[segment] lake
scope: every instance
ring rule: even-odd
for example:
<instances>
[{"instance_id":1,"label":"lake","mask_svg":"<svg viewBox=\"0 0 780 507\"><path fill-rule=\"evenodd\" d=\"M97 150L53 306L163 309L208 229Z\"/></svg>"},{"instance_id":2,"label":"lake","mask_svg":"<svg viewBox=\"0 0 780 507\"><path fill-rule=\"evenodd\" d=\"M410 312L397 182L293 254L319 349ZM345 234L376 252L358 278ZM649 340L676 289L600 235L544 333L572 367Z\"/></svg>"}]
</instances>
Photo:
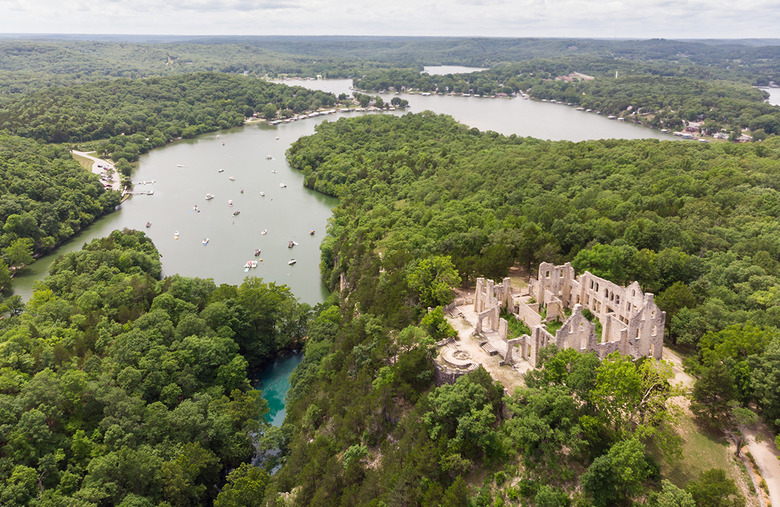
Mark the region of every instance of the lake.
<instances>
[{"instance_id":1,"label":"lake","mask_svg":"<svg viewBox=\"0 0 780 507\"><path fill-rule=\"evenodd\" d=\"M84 243L125 227L145 231L160 252L164 275L179 274L190 277L213 278L215 283L239 284L249 275L288 285L297 297L310 304L320 303L327 294L319 275L319 244L326 231L327 221L337 200L303 187L303 174L288 167L284 154L289 145L300 137L314 133L314 126L325 119L319 118L272 127L254 125L201 136L193 140L183 140L155 150L143 156L132 176L136 192L153 191L153 195L134 195L121 205L119 211L99 220L53 255L41 259L15 280L16 293L27 299L31 296L33 282L43 277L57 255L80 249ZM258 267L245 272L244 265L249 260L258 260ZM211 200L205 200L207 192L216 196ZM258 258L253 255L256 249L262 250ZM287 248L290 241L298 243L292 248ZM201 244L208 237L208 246Z\"/></svg>"},{"instance_id":2,"label":"lake","mask_svg":"<svg viewBox=\"0 0 780 507\"><path fill-rule=\"evenodd\" d=\"M409 107L405 112L415 113L429 110L436 113L449 115L459 122L485 131L490 130L506 135L515 135L550 140L561 140L578 141L613 138L620 139L637 139L652 138L666 140L680 140L676 136L630 123L625 123L609 120L606 116L577 111L575 107L531 100L520 97L497 98L466 97L449 95L391 94L381 94L386 103L395 95L409 101ZM337 94L343 93L352 94L352 79L320 80L297 80L275 81L311 89L328 91Z\"/></svg>"},{"instance_id":3,"label":"lake","mask_svg":"<svg viewBox=\"0 0 780 507\"><path fill-rule=\"evenodd\" d=\"M767 101L769 104L776 105L780 105L780 88L775 87L771 88L760 88L769 93L769 97Z\"/></svg>"},{"instance_id":4,"label":"lake","mask_svg":"<svg viewBox=\"0 0 780 507\"><path fill-rule=\"evenodd\" d=\"M461 66L443 65L441 66L424 66L424 72L430 75L464 74L469 73L481 71L488 70L487 68L467 67Z\"/></svg>"},{"instance_id":5,"label":"lake","mask_svg":"<svg viewBox=\"0 0 780 507\"><path fill-rule=\"evenodd\" d=\"M183 140L155 150L141 157L133 176L134 183L155 180L154 184L136 186L135 191L154 190L154 195L137 195L124 202L119 211L99 220L53 254L37 261L14 281L16 293L29 300L34 281L43 278L57 255L82 248L84 243L124 227L142 229L148 220L153 224L146 231L161 253L164 273L213 278L216 283L240 284L246 275L260 276L266 281L287 284L302 301L313 304L320 302L326 294L319 277L319 242L324 234L330 211L337 201L302 187L303 175L288 166L284 158L285 150L301 136L313 134L315 125L327 119L335 121L337 116L327 116L274 126L255 125L204 135L192 140ZM481 129L544 139L577 141L605 138L635 139L640 138L677 139L657 130L621 123L564 105L514 98L488 98L436 95L400 94L411 103L407 112L431 111L449 115L461 123ZM351 80L296 80L282 82L337 93L351 93ZM262 251L258 268L245 272L243 266L257 248ZM286 249L290 240L299 242L293 249ZM206 192L216 195L212 201L205 201ZM200 243L206 238L210 239L207 247ZM292 257L297 261L294 265L287 265ZM180 231L179 240L173 239L176 231ZM196 204L201 212L192 211Z\"/></svg>"}]
</instances>

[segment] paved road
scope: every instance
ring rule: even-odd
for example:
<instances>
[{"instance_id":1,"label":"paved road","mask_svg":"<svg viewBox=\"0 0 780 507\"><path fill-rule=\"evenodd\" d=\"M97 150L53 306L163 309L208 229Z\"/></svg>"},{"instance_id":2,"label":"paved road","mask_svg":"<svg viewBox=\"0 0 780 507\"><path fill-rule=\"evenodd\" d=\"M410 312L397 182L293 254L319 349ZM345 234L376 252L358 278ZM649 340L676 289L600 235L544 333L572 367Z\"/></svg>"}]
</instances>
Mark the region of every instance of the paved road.
<instances>
[{"instance_id":1,"label":"paved road","mask_svg":"<svg viewBox=\"0 0 780 507\"><path fill-rule=\"evenodd\" d=\"M98 175L103 175L103 169L98 167L99 164L105 167L114 167L110 163L104 160L95 157L83 152L72 150L71 153L88 159L93 161L92 172ZM114 172L112 182L112 189L116 191L121 191L121 185L118 173Z\"/></svg>"}]
</instances>

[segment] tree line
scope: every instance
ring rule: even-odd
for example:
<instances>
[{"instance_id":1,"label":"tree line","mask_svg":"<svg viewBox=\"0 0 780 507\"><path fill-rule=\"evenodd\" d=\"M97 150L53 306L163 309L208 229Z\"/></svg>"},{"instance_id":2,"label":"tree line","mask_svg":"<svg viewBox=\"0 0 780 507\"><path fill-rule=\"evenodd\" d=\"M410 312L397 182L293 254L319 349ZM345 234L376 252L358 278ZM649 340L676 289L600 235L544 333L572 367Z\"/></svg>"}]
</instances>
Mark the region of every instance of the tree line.
<instances>
[{"instance_id":1,"label":"tree line","mask_svg":"<svg viewBox=\"0 0 780 507\"><path fill-rule=\"evenodd\" d=\"M483 71L464 74L429 75L416 69L379 69L354 79L355 88L376 91L415 91L437 93L469 94L482 96L511 95L522 93L539 100L553 100L590 109L652 127L680 130L690 122L701 124L701 132L711 135L721 131L741 133L741 129L749 129L755 140L762 140L768 135L780 133L780 108L766 103L767 94L734 75L704 67L625 61L609 59L568 58L555 60L542 59L499 66ZM577 72L591 75L592 79L585 80L576 76L571 80L563 78Z\"/></svg>"}]
</instances>

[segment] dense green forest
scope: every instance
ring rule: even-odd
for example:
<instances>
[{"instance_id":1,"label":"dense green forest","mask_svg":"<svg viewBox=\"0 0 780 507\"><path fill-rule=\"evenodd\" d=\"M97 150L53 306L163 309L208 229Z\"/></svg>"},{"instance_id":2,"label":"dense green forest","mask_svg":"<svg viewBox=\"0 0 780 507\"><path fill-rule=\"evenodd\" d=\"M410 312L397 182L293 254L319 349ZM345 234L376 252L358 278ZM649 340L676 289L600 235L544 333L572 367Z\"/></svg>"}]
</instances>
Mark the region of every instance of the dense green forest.
<instances>
[{"instance_id":1,"label":"dense green forest","mask_svg":"<svg viewBox=\"0 0 780 507\"><path fill-rule=\"evenodd\" d=\"M266 82L258 78L212 73L195 73L177 76L143 79L123 79L104 81L63 89L53 88L36 92L7 103L0 111L0 129L6 129L18 135L56 143L76 143L109 138L99 148L116 161L123 158L129 161L135 160L139 155L179 137L189 138L205 132L242 125L246 118L256 114L270 118L281 116L288 117L301 112L336 105L337 99L333 94Z\"/></svg>"},{"instance_id":2,"label":"dense green forest","mask_svg":"<svg viewBox=\"0 0 780 507\"><path fill-rule=\"evenodd\" d=\"M145 77L167 73L210 71L233 73L244 71L261 75L284 74L337 77L354 76L376 67L421 67L425 65L463 65L483 67L542 58L604 58L637 62L673 63L680 66L695 65L724 70L745 76L752 75L757 84L765 84L771 79L778 81L780 46L768 44L748 44L741 41L714 43L658 39L640 40L607 40L564 38L374 37L312 36L271 37L196 37L168 42L70 40L55 40L43 37L0 41L0 68L5 71L35 78L32 73L73 76L77 78L124 77Z\"/></svg>"},{"instance_id":3,"label":"dense green forest","mask_svg":"<svg viewBox=\"0 0 780 507\"><path fill-rule=\"evenodd\" d=\"M667 312L670 340L693 352L689 367L700 375L692 400L701 422L728 431L743 406L755 405L769 425L780 425L777 357L780 350L780 145L774 138L758 146L631 141L547 142L468 129L447 117L425 113L400 117L366 117L321 124L316 135L298 140L288 152L290 163L304 173L307 186L341 198L323 248L322 274L331 287L346 284L339 325L330 331L331 340L315 339L306 343L306 358L293 377L285 430L290 436L290 456L271 486L278 492L291 492L299 505L384 504L464 505L470 491L462 479L479 468L491 472L476 492L476 505L500 505L523 498L537 505L568 505L571 499L598 505L617 505L644 498L653 506L674 495L690 496L697 505L711 505L715 485L728 483L716 469L682 485L677 477L661 478L655 456L673 460L679 449L673 406L665 402L674 395L665 366L613 356L600 364L593 356L548 350L544 368L526 376L526 388L508 396L482 371L462 378L454 385L432 388L431 346L443 327L421 311L453 298L439 286L480 275L503 277L510 265L519 264L532 271L539 261L572 261L575 267L623 283L636 278ZM726 492L721 501L740 503Z\"/></svg>"},{"instance_id":4,"label":"dense green forest","mask_svg":"<svg viewBox=\"0 0 780 507\"><path fill-rule=\"evenodd\" d=\"M116 192L105 191L98 177L80 166L63 147L38 143L34 141L0 132L0 221L3 225L0 237L0 248L2 255L0 262L0 295L7 296L10 292L9 268L20 268L32 262L34 257L50 252L66 240L101 216L112 211L119 202L119 196Z\"/></svg>"},{"instance_id":5,"label":"dense green forest","mask_svg":"<svg viewBox=\"0 0 780 507\"><path fill-rule=\"evenodd\" d=\"M48 277L37 284L34 294L22 313L0 320L0 505L69 505L92 506L127 505L243 505L246 498L261 501L269 473L247 464L256 452L253 441L262 449L274 450L280 438L261 419L267 408L260 392L250 387L248 373L281 350L296 346L306 333L310 307L297 301L286 287L249 277L241 286L215 285L212 280L192 279L176 276L162 280L159 255L151 241L138 231L117 231L57 260Z\"/></svg>"}]
</instances>

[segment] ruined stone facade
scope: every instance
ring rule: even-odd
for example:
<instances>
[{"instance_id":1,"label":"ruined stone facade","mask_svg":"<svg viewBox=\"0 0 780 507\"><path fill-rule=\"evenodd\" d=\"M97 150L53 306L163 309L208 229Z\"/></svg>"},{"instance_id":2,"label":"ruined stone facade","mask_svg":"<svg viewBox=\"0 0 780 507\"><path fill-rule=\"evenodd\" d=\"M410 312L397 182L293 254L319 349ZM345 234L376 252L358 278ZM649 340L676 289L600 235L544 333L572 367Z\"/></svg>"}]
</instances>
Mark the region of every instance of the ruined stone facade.
<instances>
[{"instance_id":1,"label":"ruined stone facade","mask_svg":"<svg viewBox=\"0 0 780 507\"><path fill-rule=\"evenodd\" d=\"M508 277L499 286L490 280L478 279L474 300L474 311L477 316L475 335L496 334L505 364L513 364L515 359L525 359L533 366L537 366L539 350L552 343L559 348L572 348L582 352L593 351L602 359L614 351L637 358L645 356L661 359L666 314L657 307L652 294L644 293L636 282L624 287L586 272L577 277L570 263L559 265L544 263L540 266L538 278L530 281L528 295L513 296ZM531 330L530 334L507 340L507 322L498 316L503 307ZM553 321L563 322L553 335L546 327ZM483 347L487 351L499 348L485 340ZM592 320L586 319L585 309L592 313Z\"/></svg>"},{"instance_id":2,"label":"ruined stone facade","mask_svg":"<svg viewBox=\"0 0 780 507\"><path fill-rule=\"evenodd\" d=\"M643 356L660 359L662 355L666 314L655 304L653 294L643 292L636 281L625 287L586 272L576 276L570 263L558 266L548 263L542 263L539 269L539 277L530 284L531 295L547 309L547 322L553 321L565 308L573 310L571 316L565 320L562 327L556 332L555 343L561 348L573 348L583 351L595 351L601 359L615 351L637 358ZM601 325L602 331L600 341L582 314L583 309L588 309Z\"/></svg>"},{"instance_id":3,"label":"ruined stone facade","mask_svg":"<svg viewBox=\"0 0 780 507\"><path fill-rule=\"evenodd\" d=\"M512 291L509 278L504 278L500 284L478 277L474 296L457 300L443 310L453 318L464 318L472 325L482 351L491 356L499 355L499 365L509 365L522 372L537 366L540 349L552 343L560 349L571 348L581 352L595 352L601 360L615 351L635 358L650 357L661 360L666 315L655 303L652 294L644 293L636 282L624 287L587 272L577 276L569 263L558 265L544 263L539 268L538 279L531 278L527 292ZM435 362L437 385L454 382L458 377L476 369L479 364L453 341L439 344L439 354ZM508 322L500 316L502 312L523 323L531 332L508 340ZM553 334L548 328L557 328Z\"/></svg>"}]
</instances>

